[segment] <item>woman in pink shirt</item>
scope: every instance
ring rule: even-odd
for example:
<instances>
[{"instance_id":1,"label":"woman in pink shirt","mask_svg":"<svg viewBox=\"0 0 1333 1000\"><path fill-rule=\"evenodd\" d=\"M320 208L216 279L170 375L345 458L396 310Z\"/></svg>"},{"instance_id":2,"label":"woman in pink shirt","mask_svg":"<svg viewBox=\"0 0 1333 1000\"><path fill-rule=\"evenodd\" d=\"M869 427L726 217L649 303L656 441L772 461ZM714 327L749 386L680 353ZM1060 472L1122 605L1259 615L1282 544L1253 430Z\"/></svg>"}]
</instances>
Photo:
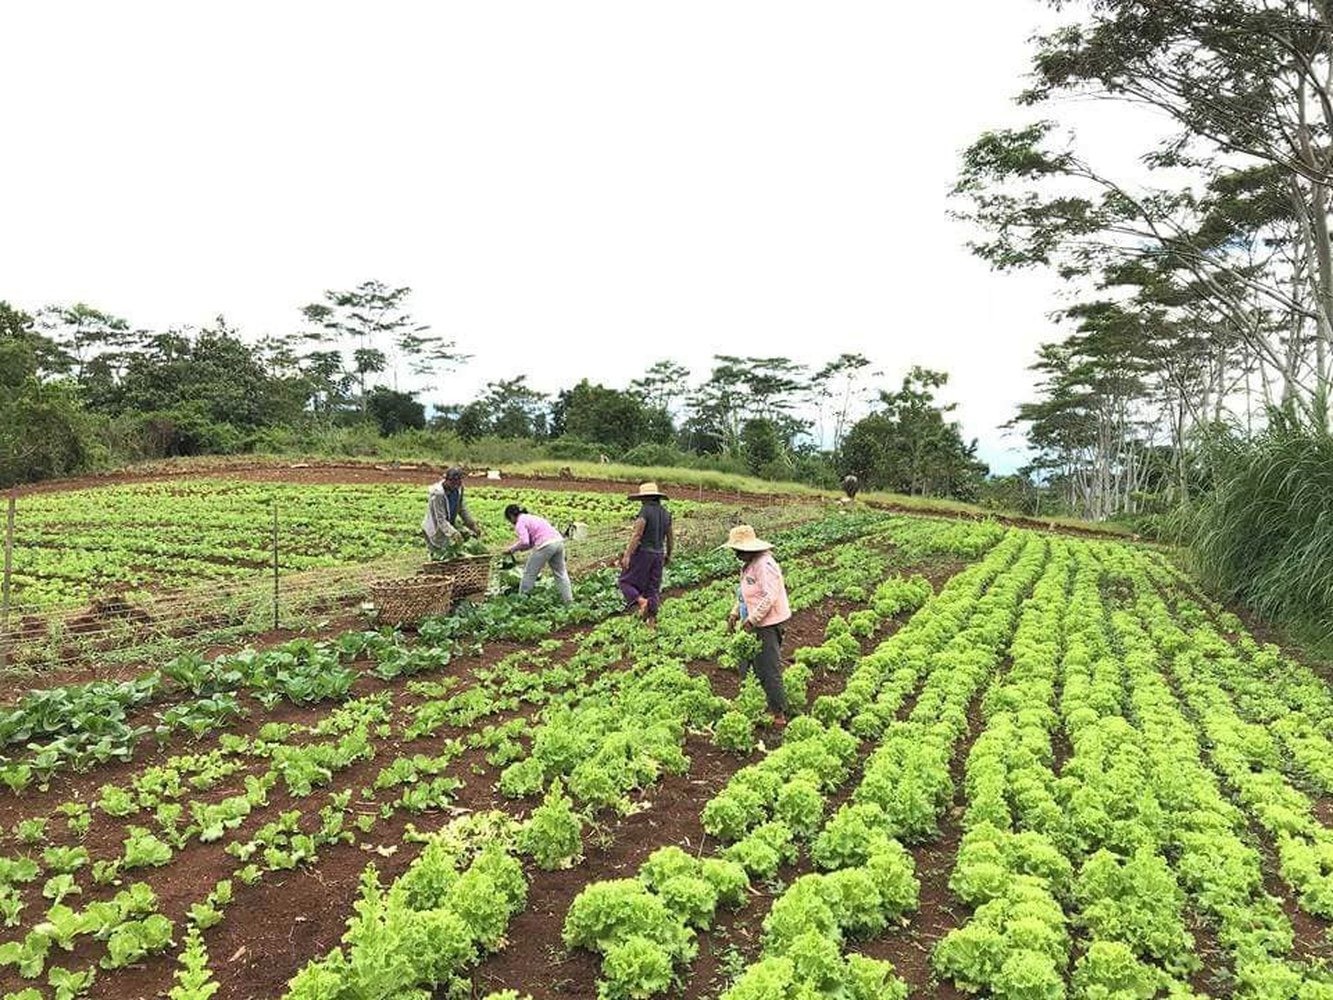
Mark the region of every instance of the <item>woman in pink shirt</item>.
<instances>
[{"instance_id":1,"label":"woman in pink shirt","mask_svg":"<svg viewBox=\"0 0 1333 1000\"><path fill-rule=\"evenodd\" d=\"M752 662L741 665L741 680L753 668L766 695L768 708L776 726L785 725L787 709L781 671L781 651L785 625L792 615L781 569L771 553L771 544L757 537L750 525L739 525L731 529L725 547L731 548L742 563L736 603L728 618L728 626L734 628L739 621L742 628L752 631L761 642L761 649Z\"/></svg>"},{"instance_id":2,"label":"woman in pink shirt","mask_svg":"<svg viewBox=\"0 0 1333 1000\"><path fill-rule=\"evenodd\" d=\"M562 601L566 604L572 603L572 589L565 562L563 537L549 522L531 514L517 504L509 504L505 510L505 517L515 528L517 541L505 550L511 554L521 551L530 551L525 566L519 590L522 595L530 593L543 566L549 565Z\"/></svg>"}]
</instances>

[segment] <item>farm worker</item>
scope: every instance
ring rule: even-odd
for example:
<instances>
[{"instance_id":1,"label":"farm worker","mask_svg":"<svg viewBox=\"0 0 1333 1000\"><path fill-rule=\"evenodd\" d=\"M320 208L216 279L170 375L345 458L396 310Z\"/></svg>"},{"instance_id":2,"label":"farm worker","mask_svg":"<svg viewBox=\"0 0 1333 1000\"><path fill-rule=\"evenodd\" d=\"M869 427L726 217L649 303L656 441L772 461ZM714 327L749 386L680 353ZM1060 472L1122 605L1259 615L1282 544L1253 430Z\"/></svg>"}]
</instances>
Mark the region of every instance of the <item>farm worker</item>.
<instances>
[{"instance_id":1,"label":"farm worker","mask_svg":"<svg viewBox=\"0 0 1333 1000\"><path fill-rule=\"evenodd\" d=\"M428 504L422 527L428 546L434 549L442 548L461 533L457 527L457 521L461 518L466 529L478 538L483 532L468 510L463 493L463 470L455 465L448 469L441 481L431 486L428 492Z\"/></svg>"},{"instance_id":2,"label":"farm worker","mask_svg":"<svg viewBox=\"0 0 1333 1000\"><path fill-rule=\"evenodd\" d=\"M543 566L549 565L562 601L566 604L572 603L572 589L565 562L564 540L560 533L547 521L531 514L517 504L509 504L504 511L505 517L515 528L517 541L504 550L510 554L530 550L525 566L519 589L520 594L530 593Z\"/></svg>"},{"instance_id":3,"label":"farm worker","mask_svg":"<svg viewBox=\"0 0 1333 1000\"><path fill-rule=\"evenodd\" d=\"M639 616L651 622L655 619L660 602L663 568L670 562L674 544L671 513L661 504L666 497L654 482L642 483L638 492L630 495L628 499L642 501L642 506L633 524L629 541L620 561L621 573L618 584L626 602L627 609L634 608Z\"/></svg>"},{"instance_id":4,"label":"farm worker","mask_svg":"<svg viewBox=\"0 0 1333 1000\"><path fill-rule=\"evenodd\" d=\"M728 628L741 627L754 633L762 645L753 662L740 665L742 681L752 666L766 695L768 708L778 726L785 725L786 703L781 673L781 648L784 636L784 625L792 616L781 569L771 553L772 544L757 537L753 527L742 523L732 528L724 547L732 549L742 564L736 603L728 617Z\"/></svg>"}]
</instances>

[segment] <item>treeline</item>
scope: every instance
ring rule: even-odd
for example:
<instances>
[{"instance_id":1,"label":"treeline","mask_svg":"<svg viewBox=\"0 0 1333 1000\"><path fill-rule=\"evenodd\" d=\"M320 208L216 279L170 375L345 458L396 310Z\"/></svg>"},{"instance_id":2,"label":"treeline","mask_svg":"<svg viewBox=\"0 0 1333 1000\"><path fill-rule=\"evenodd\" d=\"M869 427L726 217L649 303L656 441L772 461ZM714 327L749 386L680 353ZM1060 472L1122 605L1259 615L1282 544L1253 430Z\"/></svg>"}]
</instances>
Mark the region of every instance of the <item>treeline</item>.
<instances>
[{"instance_id":1,"label":"treeline","mask_svg":"<svg viewBox=\"0 0 1333 1000\"><path fill-rule=\"evenodd\" d=\"M1333 631L1333 498L1328 488L1333 357L1333 246L1329 245L1333 187L1333 30L1327 5L1283 0L1207 0L1191 4L1148 0L1047 0L1064 22L1033 42L1030 84L1017 103L1035 110L1031 126L985 133L966 151L955 195L980 233L973 250L999 269L1051 268L1073 292L1057 318L1065 329L1039 352L1040 396L1020 406L1014 422L1025 430L1036 457L1029 471L1061 492L1065 505L1089 518L1150 515L1149 525L1192 543L1198 570L1224 593L1327 638ZM1100 161L1059 121L1064 109L1118 106L1141 116L1121 126L1121 144L1138 142L1136 168L1117 170Z\"/></svg>"},{"instance_id":2,"label":"treeline","mask_svg":"<svg viewBox=\"0 0 1333 1000\"><path fill-rule=\"evenodd\" d=\"M469 359L407 312L411 289L369 281L352 290L330 292L302 309L295 333L250 342L221 318L204 330L152 332L85 304L49 307L29 313L0 302L0 485L33 481L146 458L251 452L382 454L427 452L443 460L461 444L473 455L623 462L643 466L693 466L832 487L850 472L868 489L978 500L1005 488L986 482L987 469L937 396L948 375L917 367L889 386L864 355L842 354L813 371L787 358L719 356L700 378L673 360L658 360L622 388L582 381L552 394L537 391L524 375L489 383L475 399L447 402L449 373Z\"/></svg>"}]
</instances>

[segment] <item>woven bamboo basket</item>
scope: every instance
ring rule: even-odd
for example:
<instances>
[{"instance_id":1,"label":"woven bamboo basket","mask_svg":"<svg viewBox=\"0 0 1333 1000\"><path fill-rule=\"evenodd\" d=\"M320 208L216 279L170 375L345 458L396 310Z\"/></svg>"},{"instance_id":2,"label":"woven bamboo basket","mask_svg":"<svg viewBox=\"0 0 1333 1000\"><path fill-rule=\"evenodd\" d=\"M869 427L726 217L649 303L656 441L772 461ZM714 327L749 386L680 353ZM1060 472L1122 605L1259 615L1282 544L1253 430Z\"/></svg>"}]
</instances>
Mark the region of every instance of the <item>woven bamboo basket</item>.
<instances>
[{"instance_id":1,"label":"woven bamboo basket","mask_svg":"<svg viewBox=\"0 0 1333 1000\"><path fill-rule=\"evenodd\" d=\"M378 622L390 624L414 624L429 616L447 613L451 606L454 588L453 578L447 576L431 575L404 579L375 581L370 584L371 597L376 608Z\"/></svg>"},{"instance_id":2,"label":"woven bamboo basket","mask_svg":"<svg viewBox=\"0 0 1333 1000\"><path fill-rule=\"evenodd\" d=\"M485 594L489 586L491 562L491 557L487 555L480 556L465 556L450 560L429 562L423 565L421 573L432 576L447 577L453 581L453 597L459 598L475 594Z\"/></svg>"}]
</instances>

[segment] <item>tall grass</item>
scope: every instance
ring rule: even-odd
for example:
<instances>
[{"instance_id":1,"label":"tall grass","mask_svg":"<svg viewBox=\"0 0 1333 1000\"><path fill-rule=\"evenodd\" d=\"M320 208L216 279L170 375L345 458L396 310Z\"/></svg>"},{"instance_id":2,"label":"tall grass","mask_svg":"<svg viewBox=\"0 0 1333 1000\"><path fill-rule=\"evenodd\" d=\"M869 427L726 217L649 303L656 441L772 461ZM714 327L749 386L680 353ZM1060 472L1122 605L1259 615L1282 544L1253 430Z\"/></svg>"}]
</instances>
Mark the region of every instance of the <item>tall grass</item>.
<instances>
[{"instance_id":1,"label":"tall grass","mask_svg":"<svg viewBox=\"0 0 1333 1000\"><path fill-rule=\"evenodd\" d=\"M1285 625L1307 639L1315 640L1326 650L1333 645L1333 438L1325 430L1305 428L1279 416L1265 433L1249 441L1227 441L1214 445L1215 488L1195 507L1187 527L1196 573L1224 596L1239 601L1267 619Z\"/></svg>"}]
</instances>

